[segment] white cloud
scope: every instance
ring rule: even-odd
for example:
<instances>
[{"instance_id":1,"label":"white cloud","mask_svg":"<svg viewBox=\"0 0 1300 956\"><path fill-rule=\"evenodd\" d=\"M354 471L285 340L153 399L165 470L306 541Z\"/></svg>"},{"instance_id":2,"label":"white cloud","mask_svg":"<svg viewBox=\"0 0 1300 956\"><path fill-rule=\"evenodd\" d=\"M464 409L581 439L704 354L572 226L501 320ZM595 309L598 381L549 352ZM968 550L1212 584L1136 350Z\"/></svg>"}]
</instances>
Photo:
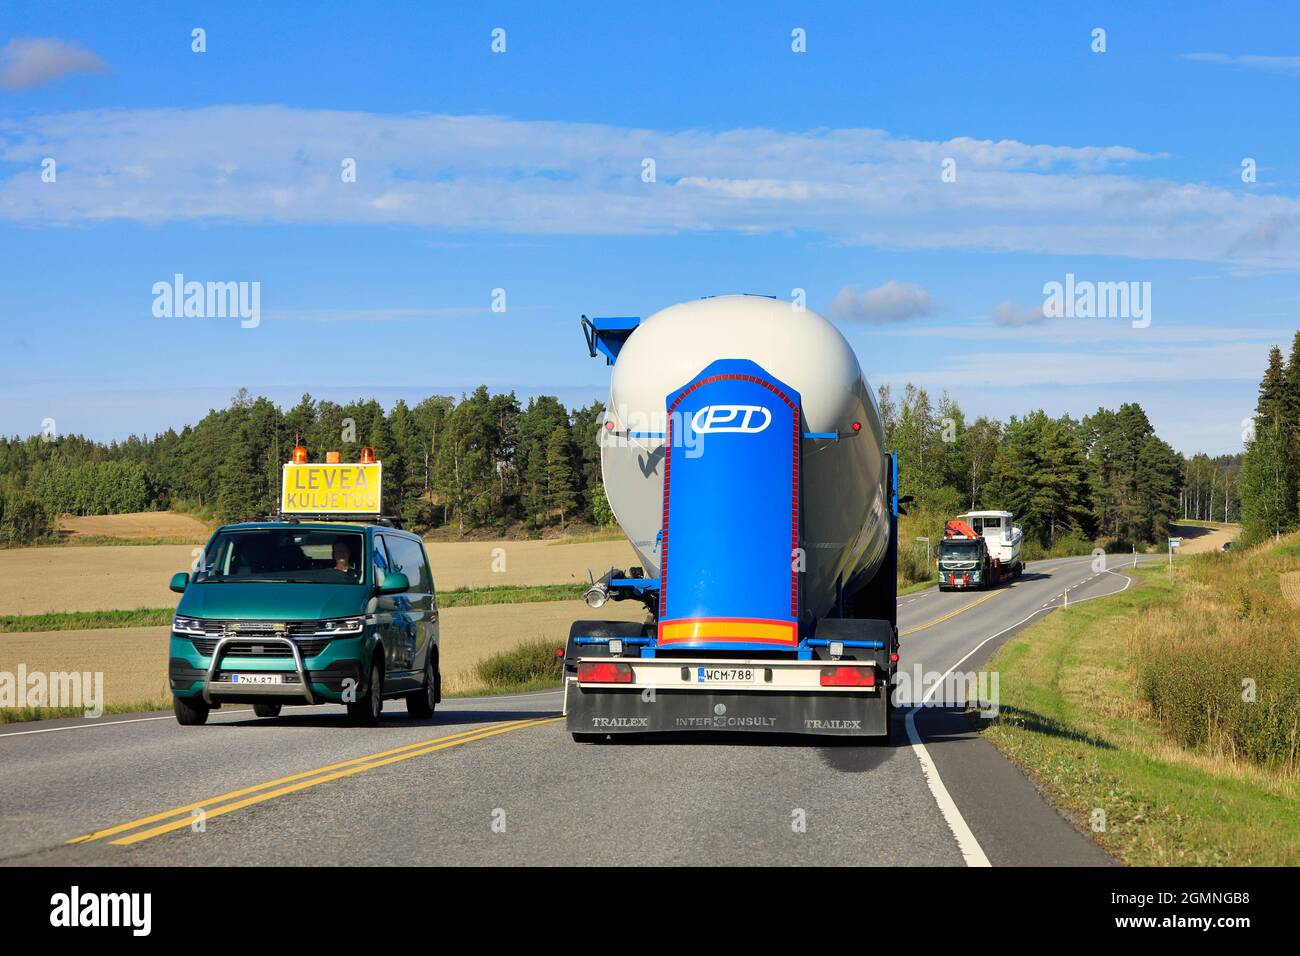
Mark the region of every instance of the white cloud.
<instances>
[{"instance_id":1,"label":"white cloud","mask_svg":"<svg viewBox=\"0 0 1300 956\"><path fill-rule=\"evenodd\" d=\"M1021 306L1013 300L1003 300L993 309L992 316L993 321L996 325L1015 328L1043 323L1048 319L1041 306L1032 308Z\"/></svg>"},{"instance_id":2,"label":"white cloud","mask_svg":"<svg viewBox=\"0 0 1300 956\"><path fill-rule=\"evenodd\" d=\"M1300 72L1300 56L1231 55L1211 52L1183 53L1182 58L1187 60L1234 66L1240 66L1282 72Z\"/></svg>"},{"instance_id":3,"label":"white cloud","mask_svg":"<svg viewBox=\"0 0 1300 956\"><path fill-rule=\"evenodd\" d=\"M99 73L108 71L107 64L92 52L80 44L52 38L13 38L0 49L0 90L20 90L48 84L65 76L83 73Z\"/></svg>"},{"instance_id":4,"label":"white cloud","mask_svg":"<svg viewBox=\"0 0 1300 956\"><path fill-rule=\"evenodd\" d=\"M29 223L66 224L122 219L153 223L176 220L414 225L446 231L487 231L520 235L637 235L722 230L750 233L809 232L841 242L901 249L963 249L1224 262L1235 268L1300 268L1300 200L1294 197L1137 176L1131 170L1164 157L1122 146L1061 146L958 138L945 141L910 140L869 129L662 131L482 116L390 115L263 106L191 109L100 110L0 120L0 217ZM29 174L46 155L60 159L57 188ZM340 182L340 163L347 157L357 161L357 182ZM658 182L641 181L642 159L655 158ZM956 160L957 182L940 181L943 159Z\"/></svg>"},{"instance_id":5,"label":"white cloud","mask_svg":"<svg viewBox=\"0 0 1300 956\"><path fill-rule=\"evenodd\" d=\"M928 292L918 285L890 280L878 287L865 292L857 292L852 285L845 285L840 289L828 310L830 317L842 321L876 323L902 322L910 319L932 315L936 308Z\"/></svg>"}]
</instances>

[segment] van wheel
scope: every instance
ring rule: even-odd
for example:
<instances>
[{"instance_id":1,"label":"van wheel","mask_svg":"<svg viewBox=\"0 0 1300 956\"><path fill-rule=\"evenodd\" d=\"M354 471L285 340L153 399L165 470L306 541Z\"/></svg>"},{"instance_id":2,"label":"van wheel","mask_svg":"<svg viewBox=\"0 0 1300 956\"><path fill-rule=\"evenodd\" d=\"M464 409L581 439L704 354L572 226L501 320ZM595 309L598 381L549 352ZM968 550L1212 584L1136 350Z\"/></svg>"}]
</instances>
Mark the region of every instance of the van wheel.
<instances>
[{"instance_id":1,"label":"van wheel","mask_svg":"<svg viewBox=\"0 0 1300 956\"><path fill-rule=\"evenodd\" d=\"M382 689L383 675L380 663L376 660L372 664L366 693L355 701L347 704L348 716L353 723L362 726L374 726L378 722L382 709Z\"/></svg>"},{"instance_id":2,"label":"van wheel","mask_svg":"<svg viewBox=\"0 0 1300 956\"><path fill-rule=\"evenodd\" d=\"M423 687L418 690L407 695L405 699L409 716L418 719L427 719L433 715L437 701L438 693L438 677L434 669L433 654L429 653L427 657Z\"/></svg>"},{"instance_id":3,"label":"van wheel","mask_svg":"<svg viewBox=\"0 0 1300 956\"><path fill-rule=\"evenodd\" d=\"M174 714L178 723L184 726L193 726L205 724L209 716L210 708L200 697L188 698L174 696L173 701Z\"/></svg>"},{"instance_id":4,"label":"van wheel","mask_svg":"<svg viewBox=\"0 0 1300 956\"><path fill-rule=\"evenodd\" d=\"M275 718L280 716L282 705L277 703L260 703L253 706L254 714L259 718Z\"/></svg>"}]
</instances>

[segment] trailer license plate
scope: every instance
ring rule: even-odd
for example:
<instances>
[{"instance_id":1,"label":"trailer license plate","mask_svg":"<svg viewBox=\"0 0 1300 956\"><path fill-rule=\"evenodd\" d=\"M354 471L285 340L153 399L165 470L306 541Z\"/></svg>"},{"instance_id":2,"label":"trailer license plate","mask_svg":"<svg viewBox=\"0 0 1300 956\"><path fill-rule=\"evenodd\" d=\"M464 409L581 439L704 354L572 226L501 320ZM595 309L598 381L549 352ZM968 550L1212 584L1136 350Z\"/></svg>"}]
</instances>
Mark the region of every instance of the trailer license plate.
<instances>
[{"instance_id":1,"label":"trailer license plate","mask_svg":"<svg viewBox=\"0 0 1300 956\"><path fill-rule=\"evenodd\" d=\"M756 668L701 667L697 667L697 683L750 683L756 681Z\"/></svg>"},{"instance_id":2,"label":"trailer license plate","mask_svg":"<svg viewBox=\"0 0 1300 956\"><path fill-rule=\"evenodd\" d=\"M234 674L230 675L230 682L235 683L265 685L279 684L282 683L281 675L272 673L270 674Z\"/></svg>"}]
</instances>

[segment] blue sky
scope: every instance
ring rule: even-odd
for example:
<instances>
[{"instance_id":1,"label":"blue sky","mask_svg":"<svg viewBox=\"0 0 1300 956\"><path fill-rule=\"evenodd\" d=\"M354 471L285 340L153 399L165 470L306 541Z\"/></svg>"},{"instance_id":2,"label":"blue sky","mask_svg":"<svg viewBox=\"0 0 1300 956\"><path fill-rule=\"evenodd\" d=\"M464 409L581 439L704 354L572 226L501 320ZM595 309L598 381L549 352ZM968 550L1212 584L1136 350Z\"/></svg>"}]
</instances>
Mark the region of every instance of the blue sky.
<instances>
[{"instance_id":1,"label":"blue sky","mask_svg":"<svg viewBox=\"0 0 1300 956\"><path fill-rule=\"evenodd\" d=\"M0 24L0 432L29 434L53 417L59 430L115 439L194 421L243 386L288 404L299 396L413 398L488 385L583 403L607 391L608 369L585 355L577 315L642 314L703 294L753 292L789 297L796 288L843 329L871 381L949 390L970 414L1074 413L1140 400L1163 435L1182 451L1237 451L1269 347L1300 329L1300 20L1286 4L1017 4L926 8L880 4L612 5L397 5L385 16L357 3L201 6L6 3ZM1126 318L1042 319L1043 285L1066 278L1151 283L1151 325L1138 329ZM260 282L261 324L245 329L233 318L156 318L151 287L179 272L189 280ZM192 28L206 29L207 52L191 51ZM342 159L356 159L357 182L341 182ZM492 29L505 29L506 52L491 52ZM791 51L793 29L806 30L806 53ZM57 181L41 181L43 159L56 160ZM491 312L493 289L505 289L506 312ZM1094 28L1105 29L1106 52L1092 52ZM1255 160L1257 181L1242 182L1245 157ZM643 159L655 159L655 182L642 182ZM956 182L941 181L944 160L955 163Z\"/></svg>"}]
</instances>

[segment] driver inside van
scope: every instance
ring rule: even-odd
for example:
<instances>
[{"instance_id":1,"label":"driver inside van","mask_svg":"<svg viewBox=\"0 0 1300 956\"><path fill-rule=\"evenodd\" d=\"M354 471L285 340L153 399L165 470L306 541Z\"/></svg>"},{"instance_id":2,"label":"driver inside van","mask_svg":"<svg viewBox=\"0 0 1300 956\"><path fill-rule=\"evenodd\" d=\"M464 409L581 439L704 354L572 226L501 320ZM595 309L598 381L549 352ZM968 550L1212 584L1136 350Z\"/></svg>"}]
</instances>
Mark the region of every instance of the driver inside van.
<instances>
[{"instance_id":1,"label":"driver inside van","mask_svg":"<svg viewBox=\"0 0 1300 956\"><path fill-rule=\"evenodd\" d=\"M335 570L355 577L355 569L351 557L351 551L346 541L336 540L332 546L332 554Z\"/></svg>"}]
</instances>

